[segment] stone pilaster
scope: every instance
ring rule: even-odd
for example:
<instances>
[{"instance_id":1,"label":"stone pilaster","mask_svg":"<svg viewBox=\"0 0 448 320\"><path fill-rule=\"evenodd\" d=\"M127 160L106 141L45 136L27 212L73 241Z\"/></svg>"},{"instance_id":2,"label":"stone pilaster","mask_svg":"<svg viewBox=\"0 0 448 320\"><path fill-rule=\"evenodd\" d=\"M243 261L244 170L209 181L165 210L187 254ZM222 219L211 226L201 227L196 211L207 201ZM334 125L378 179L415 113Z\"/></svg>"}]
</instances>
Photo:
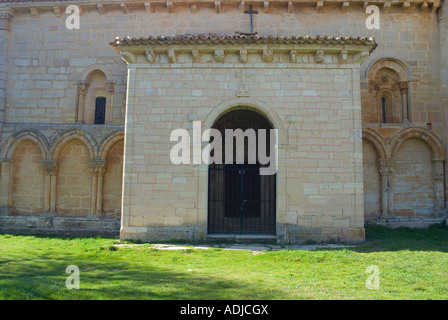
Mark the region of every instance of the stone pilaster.
<instances>
[{"instance_id":1,"label":"stone pilaster","mask_svg":"<svg viewBox=\"0 0 448 320\"><path fill-rule=\"evenodd\" d=\"M5 7L0 7L0 73L0 141L3 129L3 124L5 120L5 116L7 103L7 81L8 75L9 57L11 30L11 22L13 18L13 9Z\"/></svg>"},{"instance_id":2,"label":"stone pilaster","mask_svg":"<svg viewBox=\"0 0 448 320\"><path fill-rule=\"evenodd\" d=\"M10 212L11 185L12 187L11 180L11 159L0 159L0 215L8 215Z\"/></svg>"},{"instance_id":3,"label":"stone pilaster","mask_svg":"<svg viewBox=\"0 0 448 320\"><path fill-rule=\"evenodd\" d=\"M435 212L436 216L440 216L444 214L443 213L445 207L444 186L444 159L432 159L433 167L433 178L434 186Z\"/></svg>"}]
</instances>

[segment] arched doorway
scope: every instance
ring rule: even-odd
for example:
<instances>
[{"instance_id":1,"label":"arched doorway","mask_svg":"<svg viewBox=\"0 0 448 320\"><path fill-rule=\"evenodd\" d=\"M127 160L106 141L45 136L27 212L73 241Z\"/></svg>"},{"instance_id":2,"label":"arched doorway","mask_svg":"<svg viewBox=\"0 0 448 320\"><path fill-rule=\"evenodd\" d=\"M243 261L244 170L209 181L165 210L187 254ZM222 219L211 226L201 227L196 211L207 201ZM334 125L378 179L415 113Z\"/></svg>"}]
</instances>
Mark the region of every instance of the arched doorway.
<instances>
[{"instance_id":1,"label":"arched doorway","mask_svg":"<svg viewBox=\"0 0 448 320\"><path fill-rule=\"evenodd\" d=\"M260 158L265 152L268 157L271 149L270 130L274 128L269 121L261 114L250 109L238 108L229 111L220 117L212 127L221 133L222 141L222 163L213 163L209 165L208 216L208 234L222 233L229 234L275 234L276 226L276 174L266 175L260 175L260 168L270 166L261 164ZM226 129L230 129L235 133L237 129L241 129L244 134L244 142L243 161L237 161L238 152L242 152L241 147L237 150L237 138L230 136L233 142L233 148L225 148L230 141L226 141ZM258 145L261 129L265 130L266 151L258 151ZM228 155L233 151L233 156Z\"/></svg>"}]
</instances>

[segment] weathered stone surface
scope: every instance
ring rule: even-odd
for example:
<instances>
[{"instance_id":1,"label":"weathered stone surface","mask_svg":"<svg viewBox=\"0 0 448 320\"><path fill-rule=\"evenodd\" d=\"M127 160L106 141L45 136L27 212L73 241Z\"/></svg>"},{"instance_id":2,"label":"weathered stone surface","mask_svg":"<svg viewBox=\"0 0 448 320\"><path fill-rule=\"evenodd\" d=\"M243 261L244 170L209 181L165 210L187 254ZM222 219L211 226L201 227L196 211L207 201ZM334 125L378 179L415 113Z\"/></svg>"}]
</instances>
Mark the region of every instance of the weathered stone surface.
<instances>
[{"instance_id":1,"label":"weathered stone surface","mask_svg":"<svg viewBox=\"0 0 448 320\"><path fill-rule=\"evenodd\" d=\"M65 29L65 9L49 0L36 8L27 4L2 4L0 11L0 196L1 230L50 233L118 233L118 218L123 214L122 238L148 241L178 239L207 239L207 166L174 166L169 162L170 134L174 128L192 128L192 121L198 120L211 126L220 114L233 107L243 106L262 112L280 132L279 163L276 200L277 241L284 243L330 240L357 241L364 239L364 219L389 226L425 226L445 216L446 182L444 166L448 120L446 105L448 101L448 62L447 3L402 1L381 3L380 29L366 29L365 1L316 1L312 6L295 2L254 2L253 7L263 13L253 17L257 36L315 36L320 35L362 37L374 36L380 46L370 53L354 47L323 43L301 47L267 43L249 48L238 44L207 46L192 43L183 50L173 47L169 50L148 45L120 56L109 44L116 36L144 37L161 35L210 33L234 35L235 30L248 32L249 20L244 11L249 6L242 1L231 0L208 4L195 2L141 3L105 3L82 9L80 30ZM105 125L95 124L95 104L98 97L106 97ZM104 167L90 166L93 161L105 161ZM135 63L128 68L122 58ZM174 24L166 24L167 13ZM383 101L387 110L383 119Z\"/></svg>"}]
</instances>

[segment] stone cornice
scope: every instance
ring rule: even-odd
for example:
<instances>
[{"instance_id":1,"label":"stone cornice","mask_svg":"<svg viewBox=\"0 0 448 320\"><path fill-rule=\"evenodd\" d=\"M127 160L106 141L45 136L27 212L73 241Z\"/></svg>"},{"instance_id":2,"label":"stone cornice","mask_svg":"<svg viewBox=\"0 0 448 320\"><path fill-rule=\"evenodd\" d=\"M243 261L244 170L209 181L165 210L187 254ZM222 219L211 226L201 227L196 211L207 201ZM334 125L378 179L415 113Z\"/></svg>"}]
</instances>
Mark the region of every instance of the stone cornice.
<instances>
[{"instance_id":1,"label":"stone cornice","mask_svg":"<svg viewBox=\"0 0 448 320\"><path fill-rule=\"evenodd\" d=\"M102 1L94 0L0 0L0 6L6 6L22 12L27 12L30 16L39 17L39 11L53 11L56 16L61 13L60 7L64 8L69 5L76 5L82 8L83 11L95 11L99 14L104 14L111 10L120 10L124 14L134 13L138 11L149 13L160 12L174 13L179 8L183 8L195 13L205 8L214 10L218 14L231 10L238 10L242 11L246 9L248 5L245 0L228 0L224 1L216 0L177 0L163 1L159 0L155 1L147 0L104 0ZM282 10L286 13L292 14L299 13L302 6L314 6L317 13L324 12L324 9L329 10L338 10L342 13L345 13L356 8L365 12L365 8L369 5L376 5L384 12L390 11L392 7L397 8L403 12L417 12L436 12L440 5L441 0L375 0L371 1L357 0L342 1L338 0L278 0L274 1L258 0L251 0L250 4L264 13L268 13L272 10Z\"/></svg>"},{"instance_id":2,"label":"stone cornice","mask_svg":"<svg viewBox=\"0 0 448 320\"><path fill-rule=\"evenodd\" d=\"M155 63L159 64L186 63L268 63L275 62L304 63L331 64L360 63L370 55L377 45L373 38L333 37L283 37L271 36L261 37L254 35L249 36L233 35L181 35L170 37L126 38L117 38L110 43L119 54L128 64L139 63Z\"/></svg>"}]
</instances>

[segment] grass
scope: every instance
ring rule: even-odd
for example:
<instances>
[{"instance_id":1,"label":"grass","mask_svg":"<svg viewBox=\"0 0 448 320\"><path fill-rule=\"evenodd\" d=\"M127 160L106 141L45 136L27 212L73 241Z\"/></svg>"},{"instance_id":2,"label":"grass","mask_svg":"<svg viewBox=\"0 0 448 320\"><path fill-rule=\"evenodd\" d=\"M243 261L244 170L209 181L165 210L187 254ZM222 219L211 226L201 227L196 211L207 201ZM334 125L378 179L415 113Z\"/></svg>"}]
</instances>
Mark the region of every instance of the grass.
<instances>
[{"instance_id":1,"label":"grass","mask_svg":"<svg viewBox=\"0 0 448 320\"><path fill-rule=\"evenodd\" d=\"M296 250L269 251L256 255L248 250L225 250L220 248L173 251L156 250L145 244L129 244L121 247L116 239L97 237L69 238L65 237L0 235L0 299L206 299L210 300L227 299L261 299L265 300L286 299L448 299L448 226L436 225L426 229L400 229L392 230L379 227L366 227L366 241L358 246L340 249L308 251ZM68 265L77 265L80 270L80 290L68 290L65 285L68 275L65 271ZM378 266L380 273L380 289L366 289L366 280L371 274L365 273L369 264Z\"/></svg>"}]
</instances>

